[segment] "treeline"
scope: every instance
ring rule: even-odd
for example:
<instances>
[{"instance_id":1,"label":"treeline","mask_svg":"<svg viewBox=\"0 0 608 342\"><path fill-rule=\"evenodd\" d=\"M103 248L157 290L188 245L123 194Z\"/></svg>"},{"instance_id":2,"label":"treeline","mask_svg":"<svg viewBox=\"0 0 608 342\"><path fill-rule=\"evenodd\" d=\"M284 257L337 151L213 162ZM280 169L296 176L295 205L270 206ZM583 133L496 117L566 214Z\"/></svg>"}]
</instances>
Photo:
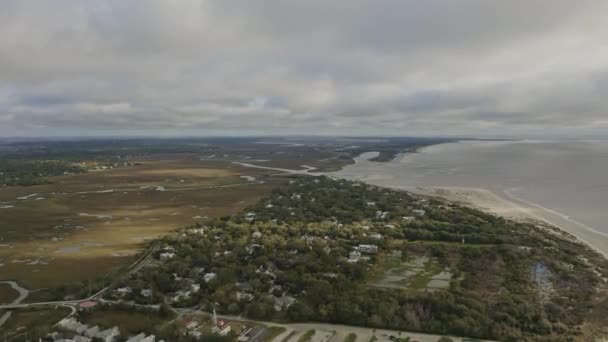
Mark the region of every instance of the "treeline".
<instances>
[{"instance_id":1,"label":"treeline","mask_svg":"<svg viewBox=\"0 0 608 342\"><path fill-rule=\"evenodd\" d=\"M27 186L49 183L49 177L57 176L67 174L76 174L86 172L83 168L70 162L58 160L0 160L0 186Z\"/></svg>"}]
</instances>

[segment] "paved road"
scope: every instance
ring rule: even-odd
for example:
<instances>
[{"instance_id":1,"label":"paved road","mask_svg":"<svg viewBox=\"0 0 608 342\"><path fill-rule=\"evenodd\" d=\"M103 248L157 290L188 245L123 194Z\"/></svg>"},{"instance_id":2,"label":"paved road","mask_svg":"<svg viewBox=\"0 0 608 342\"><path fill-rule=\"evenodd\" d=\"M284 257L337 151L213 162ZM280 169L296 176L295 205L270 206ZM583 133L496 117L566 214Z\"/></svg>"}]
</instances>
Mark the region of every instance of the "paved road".
<instances>
[{"instance_id":1,"label":"paved road","mask_svg":"<svg viewBox=\"0 0 608 342\"><path fill-rule=\"evenodd\" d=\"M241 316L225 315L217 315L218 318L230 321L247 322L270 327L282 327L286 330L274 338L272 342L281 342L294 331L294 334L290 336L288 342L298 341L299 337L309 330L313 329L319 332L319 342L341 342L351 333L355 333L357 336L356 342L369 342L372 336L376 336L378 342L390 342L390 336L411 337L412 341L429 342L437 342L443 335L426 334L392 330L381 329L325 323L289 323L285 324L273 322L253 320ZM212 314L204 311L189 309L175 309L181 315L198 315L211 316ZM450 336L456 342L463 341L463 338ZM329 339L324 340L323 336L329 336Z\"/></svg>"},{"instance_id":2,"label":"paved road","mask_svg":"<svg viewBox=\"0 0 608 342\"><path fill-rule=\"evenodd\" d=\"M0 284L7 284L12 288L17 291L19 295L18 296L15 300L13 300L11 304L16 305L17 305L23 301L28 296L30 292L29 290L22 287L15 282L13 281L0 281ZM12 313L13 312L9 311L5 313L0 317L0 327L2 327L5 322L11 317Z\"/></svg>"}]
</instances>

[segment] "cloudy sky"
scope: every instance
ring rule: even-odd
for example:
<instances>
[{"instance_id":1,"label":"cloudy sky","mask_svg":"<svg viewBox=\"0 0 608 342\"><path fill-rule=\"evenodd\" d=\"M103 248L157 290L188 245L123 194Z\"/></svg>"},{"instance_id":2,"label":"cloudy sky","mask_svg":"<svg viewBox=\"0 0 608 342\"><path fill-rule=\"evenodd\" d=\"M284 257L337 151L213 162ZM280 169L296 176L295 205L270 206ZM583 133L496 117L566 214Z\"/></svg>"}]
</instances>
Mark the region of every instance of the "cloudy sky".
<instances>
[{"instance_id":1,"label":"cloudy sky","mask_svg":"<svg viewBox=\"0 0 608 342\"><path fill-rule=\"evenodd\" d=\"M490 137L599 136L608 130L608 1L520 0L511 1L457 0L232 1L102 0L0 0L0 136L65 135L197 135L216 134L446 135Z\"/></svg>"}]
</instances>

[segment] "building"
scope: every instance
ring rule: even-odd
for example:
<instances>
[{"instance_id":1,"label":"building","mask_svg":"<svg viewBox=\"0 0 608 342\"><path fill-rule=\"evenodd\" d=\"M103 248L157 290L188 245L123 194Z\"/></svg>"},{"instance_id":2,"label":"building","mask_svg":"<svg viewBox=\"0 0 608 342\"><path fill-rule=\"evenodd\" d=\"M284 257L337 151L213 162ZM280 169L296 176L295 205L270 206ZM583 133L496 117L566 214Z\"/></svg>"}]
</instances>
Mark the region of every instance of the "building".
<instances>
[{"instance_id":1,"label":"building","mask_svg":"<svg viewBox=\"0 0 608 342\"><path fill-rule=\"evenodd\" d=\"M198 322L197 322L193 320L189 320L185 325L185 328L189 330L195 329L195 328L199 326Z\"/></svg>"},{"instance_id":2,"label":"building","mask_svg":"<svg viewBox=\"0 0 608 342\"><path fill-rule=\"evenodd\" d=\"M296 299L293 297L285 295L282 296L278 298L276 296L274 299L274 307L276 311L281 311L286 310L292 305L296 302Z\"/></svg>"},{"instance_id":3,"label":"building","mask_svg":"<svg viewBox=\"0 0 608 342\"><path fill-rule=\"evenodd\" d=\"M231 330L230 324L227 321L223 320L218 320L216 312L214 307L213 316L212 334L216 334L221 336L225 336L229 334Z\"/></svg>"},{"instance_id":4,"label":"building","mask_svg":"<svg viewBox=\"0 0 608 342\"><path fill-rule=\"evenodd\" d=\"M209 272L211 273L206 273L203 277L204 281L207 283L212 280L216 278L217 277L216 273L215 273Z\"/></svg>"},{"instance_id":5,"label":"building","mask_svg":"<svg viewBox=\"0 0 608 342\"><path fill-rule=\"evenodd\" d=\"M357 248L358 251L362 253L373 254L377 253L378 251L378 246L374 245L366 244L360 244Z\"/></svg>"},{"instance_id":6,"label":"building","mask_svg":"<svg viewBox=\"0 0 608 342\"><path fill-rule=\"evenodd\" d=\"M102 331L97 334L96 337L104 342L114 342L120 335L120 331L118 327L114 327Z\"/></svg>"},{"instance_id":7,"label":"building","mask_svg":"<svg viewBox=\"0 0 608 342\"><path fill-rule=\"evenodd\" d=\"M78 304L78 308L81 310L89 310L98 305L97 301L89 300L85 301L83 301Z\"/></svg>"},{"instance_id":8,"label":"building","mask_svg":"<svg viewBox=\"0 0 608 342\"><path fill-rule=\"evenodd\" d=\"M416 215L417 216L424 216L426 213L427 212L423 209L414 209L413 211L412 209L412 213Z\"/></svg>"},{"instance_id":9,"label":"building","mask_svg":"<svg viewBox=\"0 0 608 342\"><path fill-rule=\"evenodd\" d=\"M347 261L351 263L354 263L359 261L361 257L361 254L358 250L354 250L349 253L349 257Z\"/></svg>"},{"instance_id":10,"label":"building","mask_svg":"<svg viewBox=\"0 0 608 342\"><path fill-rule=\"evenodd\" d=\"M175 253L171 252L164 252L160 254L160 260L165 261L169 260L175 257Z\"/></svg>"}]
</instances>

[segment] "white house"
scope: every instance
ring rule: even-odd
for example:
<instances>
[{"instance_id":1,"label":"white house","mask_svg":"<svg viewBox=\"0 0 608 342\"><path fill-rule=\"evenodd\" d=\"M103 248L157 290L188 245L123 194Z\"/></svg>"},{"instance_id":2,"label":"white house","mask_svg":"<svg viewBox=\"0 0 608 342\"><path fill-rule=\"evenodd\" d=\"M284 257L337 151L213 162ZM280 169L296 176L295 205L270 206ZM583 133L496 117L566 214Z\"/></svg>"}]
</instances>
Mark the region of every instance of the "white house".
<instances>
[{"instance_id":1,"label":"white house","mask_svg":"<svg viewBox=\"0 0 608 342\"><path fill-rule=\"evenodd\" d=\"M164 261L169 260L175 257L175 253L171 252L164 252L160 254L160 260Z\"/></svg>"},{"instance_id":2,"label":"white house","mask_svg":"<svg viewBox=\"0 0 608 342\"><path fill-rule=\"evenodd\" d=\"M212 280L216 278L217 276L217 274L215 273L209 272L211 273L206 273L203 277L204 281L207 283Z\"/></svg>"},{"instance_id":3,"label":"white house","mask_svg":"<svg viewBox=\"0 0 608 342\"><path fill-rule=\"evenodd\" d=\"M357 248L359 252L363 253L374 254L378 252L378 246L369 244L360 244Z\"/></svg>"},{"instance_id":4,"label":"white house","mask_svg":"<svg viewBox=\"0 0 608 342\"><path fill-rule=\"evenodd\" d=\"M424 216L426 213L427 212L423 209L415 209L411 211L413 212L411 213L413 213L418 216Z\"/></svg>"}]
</instances>

